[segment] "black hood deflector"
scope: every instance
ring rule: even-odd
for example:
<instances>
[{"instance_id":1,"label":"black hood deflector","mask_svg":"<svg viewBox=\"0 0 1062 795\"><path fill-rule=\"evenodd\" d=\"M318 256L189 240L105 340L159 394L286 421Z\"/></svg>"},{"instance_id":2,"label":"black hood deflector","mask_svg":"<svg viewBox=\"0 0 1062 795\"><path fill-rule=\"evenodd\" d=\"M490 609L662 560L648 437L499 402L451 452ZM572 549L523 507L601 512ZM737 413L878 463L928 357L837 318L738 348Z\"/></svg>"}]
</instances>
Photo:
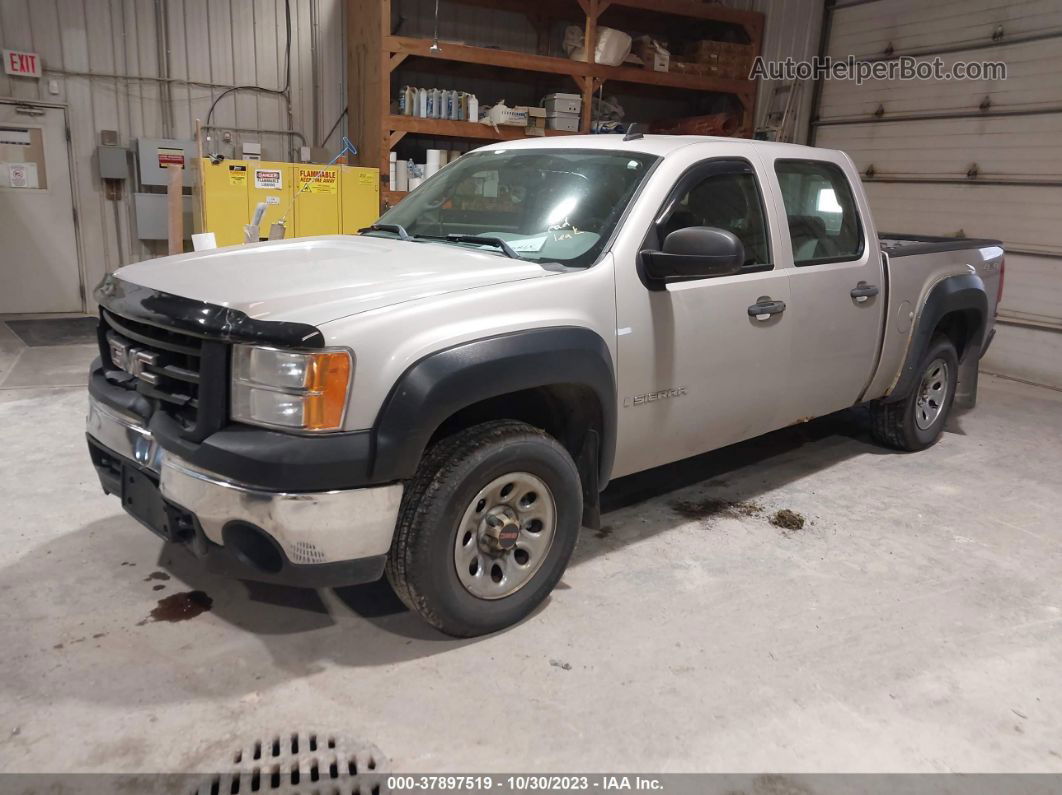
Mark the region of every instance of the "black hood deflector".
<instances>
[{"instance_id":1,"label":"black hood deflector","mask_svg":"<svg viewBox=\"0 0 1062 795\"><path fill-rule=\"evenodd\" d=\"M324 348L325 340L320 330L309 324L284 321L270 321L252 318L245 313L235 309L167 293L125 281L112 275L107 275L94 292L95 300L104 308L118 316L167 329L171 329L206 339L299 348Z\"/></svg>"}]
</instances>

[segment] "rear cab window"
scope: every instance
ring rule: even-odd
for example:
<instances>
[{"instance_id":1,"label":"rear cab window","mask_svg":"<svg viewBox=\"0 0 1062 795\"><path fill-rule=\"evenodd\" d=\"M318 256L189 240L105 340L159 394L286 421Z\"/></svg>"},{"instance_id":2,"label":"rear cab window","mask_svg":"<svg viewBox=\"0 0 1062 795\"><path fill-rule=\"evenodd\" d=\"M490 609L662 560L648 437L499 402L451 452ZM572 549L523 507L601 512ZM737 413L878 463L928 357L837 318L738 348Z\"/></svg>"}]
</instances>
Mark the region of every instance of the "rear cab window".
<instances>
[{"instance_id":1,"label":"rear cab window","mask_svg":"<svg viewBox=\"0 0 1062 795\"><path fill-rule=\"evenodd\" d=\"M857 205L848 180L841 168L833 163L822 161L780 159L774 163L788 222L794 262L797 267L858 260L863 254L865 241Z\"/></svg>"}]
</instances>

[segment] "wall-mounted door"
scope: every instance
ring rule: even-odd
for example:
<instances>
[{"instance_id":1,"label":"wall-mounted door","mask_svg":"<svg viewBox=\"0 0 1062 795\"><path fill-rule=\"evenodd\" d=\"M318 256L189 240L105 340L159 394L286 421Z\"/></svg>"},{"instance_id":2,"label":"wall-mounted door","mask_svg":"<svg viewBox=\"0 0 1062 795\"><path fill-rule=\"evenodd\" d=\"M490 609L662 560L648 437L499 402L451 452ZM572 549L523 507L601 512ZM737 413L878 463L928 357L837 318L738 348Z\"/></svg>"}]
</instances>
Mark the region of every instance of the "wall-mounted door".
<instances>
[{"instance_id":1,"label":"wall-mounted door","mask_svg":"<svg viewBox=\"0 0 1062 795\"><path fill-rule=\"evenodd\" d=\"M65 116L63 109L14 103L0 103L0 284L0 314L76 312L83 310L81 276L78 261Z\"/></svg>"}]
</instances>

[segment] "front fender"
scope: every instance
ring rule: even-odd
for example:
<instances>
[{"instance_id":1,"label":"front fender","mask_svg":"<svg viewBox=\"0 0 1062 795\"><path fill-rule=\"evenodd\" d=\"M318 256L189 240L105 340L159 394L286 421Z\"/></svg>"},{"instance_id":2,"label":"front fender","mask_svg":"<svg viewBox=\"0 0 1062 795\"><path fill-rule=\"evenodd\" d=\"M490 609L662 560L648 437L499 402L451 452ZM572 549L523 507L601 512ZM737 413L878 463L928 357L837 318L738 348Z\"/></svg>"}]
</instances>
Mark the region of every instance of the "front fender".
<instances>
[{"instance_id":1,"label":"front fender","mask_svg":"<svg viewBox=\"0 0 1062 795\"><path fill-rule=\"evenodd\" d=\"M375 452L372 477L377 482L411 478L432 435L446 419L461 409L484 400L527 389L564 384L590 387L598 401L603 424L599 460L600 483L606 483L612 468L616 442L616 385L612 359L604 339L588 328L564 326L525 330L462 343L430 354L411 365L396 382L382 406L375 423Z\"/></svg>"}]
</instances>

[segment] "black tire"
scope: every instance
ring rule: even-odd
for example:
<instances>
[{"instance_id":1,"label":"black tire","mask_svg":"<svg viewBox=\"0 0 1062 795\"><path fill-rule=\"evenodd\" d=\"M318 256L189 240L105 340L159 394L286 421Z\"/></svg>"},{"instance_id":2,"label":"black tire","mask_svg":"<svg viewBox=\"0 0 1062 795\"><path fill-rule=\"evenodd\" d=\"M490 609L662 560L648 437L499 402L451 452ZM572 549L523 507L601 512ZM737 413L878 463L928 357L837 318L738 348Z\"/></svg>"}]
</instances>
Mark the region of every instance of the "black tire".
<instances>
[{"instance_id":1,"label":"black tire","mask_svg":"<svg viewBox=\"0 0 1062 795\"><path fill-rule=\"evenodd\" d=\"M520 422L501 419L472 427L434 444L426 453L413 479L406 486L395 535L386 566L386 575L399 598L432 625L451 636L472 637L500 630L525 618L549 595L565 570L578 538L582 512L582 489L577 467L566 449L547 433ZM518 591L499 599L483 599L472 594L460 581L456 571L454 547L461 518L478 491L493 480L516 470L533 474L547 484L557 509L553 540L538 570Z\"/></svg>"},{"instance_id":2,"label":"black tire","mask_svg":"<svg viewBox=\"0 0 1062 795\"><path fill-rule=\"evenodd\" d=\"M939 336L934 338L919 365L917 382L909 395L903 399L891 402L876 401L870 405L872 437L880 444L896 449L913 452L925 449L936 443L942 433L952 406L956 390L958 374L958 357L953 343L947 337ZM946 366L947 378L945 398L935 419L926 427L920 427L915 414L921 411L919 401L923 398L922 385L928 367L938 360L943 361Z\"/></svg>"}]
</instances>

